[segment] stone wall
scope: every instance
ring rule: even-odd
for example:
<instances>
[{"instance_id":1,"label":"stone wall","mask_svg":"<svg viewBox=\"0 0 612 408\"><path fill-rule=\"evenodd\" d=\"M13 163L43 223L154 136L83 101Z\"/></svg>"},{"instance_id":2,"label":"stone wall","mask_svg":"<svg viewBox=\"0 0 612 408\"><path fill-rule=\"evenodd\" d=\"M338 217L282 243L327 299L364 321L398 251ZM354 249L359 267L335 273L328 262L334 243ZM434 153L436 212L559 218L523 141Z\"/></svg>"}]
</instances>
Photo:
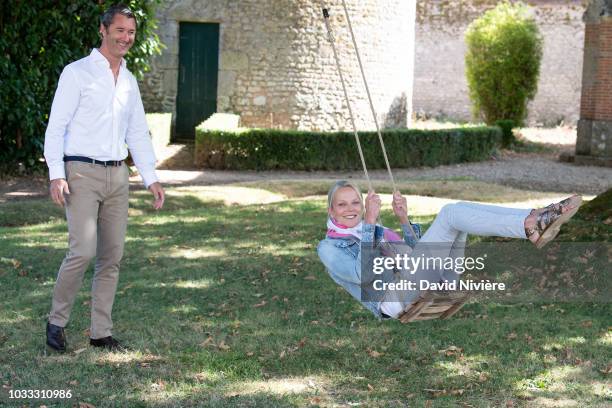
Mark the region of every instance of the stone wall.
<instances>
[{"instance_id":1,"label":"stone wall","mask_svg":"<svg viewBox=\"0 0 612 408\"><path fill-rule=\"evenodd\" d=\"M417 4L416 49L413 105L416 115L464 120L471 120L471 111L465 75L464 55L466 50L464 35L469 23L499 2L490 0L419 0ZM539 0L527 2L534 7L536 20L544 39L544 49L537 95L529 107L528 124L556 125L562 121L567 124L575 124L579 117L582 65L582 53L584 42L584 23L581 19L586 8L582 1Z\"/></svg>"},{"instance_id":2,"label":"stone wall","mask_svg":"<svg viewBox=\"0 0 612 408\"><path fill-rule=\"evenodd\" d=\"M167 47L161 56L153 61L152 70L140 84L146 110L175 113L178 73L179 21L220 23L220 47L217 104L219 112L238 113L244 126L313 130L351 129L348 113L320 7L322 3L316 0L170 0L161 5L158 14L160 39ZM380 123L387 127L406 126L411 112L416 0L346 0ZM358 128L371 130L374 124L340 2L336 0L330 10L332 26L336 33L336 42Z\"/></svg>"}]
</instances>

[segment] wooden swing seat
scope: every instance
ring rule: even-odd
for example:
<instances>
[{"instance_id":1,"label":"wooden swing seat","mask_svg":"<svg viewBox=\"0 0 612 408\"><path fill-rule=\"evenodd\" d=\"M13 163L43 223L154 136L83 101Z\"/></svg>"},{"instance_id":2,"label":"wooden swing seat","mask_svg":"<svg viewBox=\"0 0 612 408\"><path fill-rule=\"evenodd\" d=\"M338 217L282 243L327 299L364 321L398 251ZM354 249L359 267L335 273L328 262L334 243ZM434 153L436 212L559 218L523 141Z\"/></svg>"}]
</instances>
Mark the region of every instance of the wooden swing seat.
<instances>
[{"instance_id":1,"label":"wooden swing seat","mask_svg":"<svg viewBox=\"0 0 612 408\"><path fill-rule=\"evenodd\" d=\"M463 306L470 295L468 292L457 292L459 291L444 292L428 290L422 292L416 300L406 307L404 311L399 317L400 323L408 323L416 321L434 319L438 318L443 319L449 318L453 315Z\"/></svg>"}]
</instances>

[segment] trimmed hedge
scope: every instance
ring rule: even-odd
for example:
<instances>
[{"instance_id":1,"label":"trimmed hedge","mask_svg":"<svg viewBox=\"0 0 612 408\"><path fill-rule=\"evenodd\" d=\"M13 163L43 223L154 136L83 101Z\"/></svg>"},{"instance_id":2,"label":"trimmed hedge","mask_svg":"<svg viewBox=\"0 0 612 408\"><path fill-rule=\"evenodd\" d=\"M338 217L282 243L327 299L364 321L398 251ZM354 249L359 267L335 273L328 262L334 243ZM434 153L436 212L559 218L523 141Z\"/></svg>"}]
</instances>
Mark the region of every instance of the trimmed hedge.
<instances>
[{"instance_id":1,"label":"trimmed hedge","mask_svg":"<svg viewBox=\"0 0 612 408\"><path fill-rule=\"evenodd\" d=\"M514 144L517 140L513 132L513 128L516 128L514 120L499 120L495 122L496 126L500 127L502 134L502 147L506 148Z\"/></svg>"},{"instance_id":2,"label":"trimmed hedge","mask_svg":"<svg viewBox=\"0 0 612 408\"><path fill-rule=\"evenodd\" d=\"M250 170L290 169L295 170L324 170L361 169L361 164L353 133L345 132L326 133L322 132L289 131L265 129L211 130L199 126L196 130L195 163L199 166L217 169ZM392 129L382 132L390 163L393 168L402 168L438 165L485 160L501 145L502 133L500 127L475 127L436 130ZM360 138L367 166L372 169L386 167L376 132L360 132Z\"/></svg>"}]
</instances>

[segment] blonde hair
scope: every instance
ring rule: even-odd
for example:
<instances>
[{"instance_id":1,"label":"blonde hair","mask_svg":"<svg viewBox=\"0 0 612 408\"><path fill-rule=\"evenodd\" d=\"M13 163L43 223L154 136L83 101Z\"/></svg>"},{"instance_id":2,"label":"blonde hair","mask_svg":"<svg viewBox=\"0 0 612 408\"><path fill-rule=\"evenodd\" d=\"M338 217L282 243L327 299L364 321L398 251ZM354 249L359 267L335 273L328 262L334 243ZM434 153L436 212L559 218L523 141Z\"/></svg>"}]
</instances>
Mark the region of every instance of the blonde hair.
<instances>
[{"instance_id":1,"label":"blonde hair","mask_svg":"<svg viewBox=\"0 0 612 408\"><path fill-rule=\"evenodd\" d=\"M362 194L358 186L352 182L345 180L340 180L331 186L328 192L328 209L332 209L333 199L335 194L338 190L342 188L347 187L351 188L355 190L358 196L363 210L364 206Z\"/></svg>"}]
</instances>

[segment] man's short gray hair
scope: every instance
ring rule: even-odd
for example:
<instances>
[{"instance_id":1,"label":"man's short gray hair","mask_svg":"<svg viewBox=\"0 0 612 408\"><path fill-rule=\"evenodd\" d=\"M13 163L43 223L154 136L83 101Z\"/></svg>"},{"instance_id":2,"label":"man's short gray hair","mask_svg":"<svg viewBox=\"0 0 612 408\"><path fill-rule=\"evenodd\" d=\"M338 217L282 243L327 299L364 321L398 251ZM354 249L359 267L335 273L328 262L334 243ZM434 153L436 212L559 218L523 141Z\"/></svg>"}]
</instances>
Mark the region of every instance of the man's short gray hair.
<instances>
[{"instance_id":1,"label":"man's short gray hair","mask_svg":"<svg viewBox=\"0 0 612 408\"><path fill-rule=\"evenodd\" d=\"M119 14L123 15L128 18L134 19L137 26L136 16L128 6L124 4L118 3L120 4L115 4L111 6L104 12L100 18L101 23L107 30L112 22L115 15Z\"/></svg>"},{"instance_id":2,"label":"man's short gray hair","mask_svg":"<svg viewBox=\"0 0 612 408\"><path fill-rule=\"evenodd\" d=\"M359 197L363 209L363 200L361 192L359 188L355 183L345 180L340 180L333 184L329 190L328 195L328 210L332 207L333 198L337 190L341 188L348 187L354 189L357 193Z\"/></svg>"}]
</instances>

